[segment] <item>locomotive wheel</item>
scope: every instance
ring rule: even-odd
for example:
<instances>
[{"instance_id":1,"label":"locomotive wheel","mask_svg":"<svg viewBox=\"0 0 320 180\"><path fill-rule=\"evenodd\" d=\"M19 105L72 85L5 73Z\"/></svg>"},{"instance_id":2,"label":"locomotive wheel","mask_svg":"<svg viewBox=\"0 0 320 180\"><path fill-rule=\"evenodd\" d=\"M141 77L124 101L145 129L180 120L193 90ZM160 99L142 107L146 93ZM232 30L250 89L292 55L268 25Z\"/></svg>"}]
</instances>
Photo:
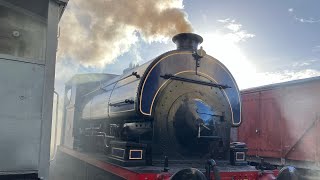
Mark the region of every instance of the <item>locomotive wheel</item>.
<instances>
[{"instance_id":1,"label":"locomotive wheel","mask_svg":"<svg viewBox=\"0 0 320 180\"><path fill-rule=\"evenodd\" d=\"M172 176L170 179L171 180L183 180L181 179L186 180L207 180L206 176L200 171L194 168L190 168L188 169L184 169L179 171L173 175Z\"/></svg>"},{"instance_id":2,"label":"locomotive wheel","mask_svg":"<svg viewBox=\"0 0 320 180\"><path fill-rule=\"evenodd\" d=\"M196 122L195 110L194 105L196 101L200 101L212 108L217 112L224 112L224 122L219 121L215 126L215 134L221 136L221 140L226 144L229 144L230 122L231 113L224 96L220 89L201 85L178 81L170 81L161 91L156 100L156 105L154 111L155 139L158 144L160 152L171 157L182 159L185 157L196 156L194 157L207 156L202 158L209 158L213 153L214 147L218 147L217 142L209 139L197 138L198 132L198 126L193 122ZM185 74L184 76L180 75L179 76L205 81L209 81L203 77L192 74Z\"/></svg>"},{"instance_id":3,"label":"locomotive wheel","mask_svg":"<svg viewBox=\"0 0 320 180\"><path fill-rule=\"evenodd\" d=\"M291 166L286 166L282 168L279 172L278 177L277 175L277 180L296 180L300 179L299 176L297 169Z\"/></svg>"}]
</instances>

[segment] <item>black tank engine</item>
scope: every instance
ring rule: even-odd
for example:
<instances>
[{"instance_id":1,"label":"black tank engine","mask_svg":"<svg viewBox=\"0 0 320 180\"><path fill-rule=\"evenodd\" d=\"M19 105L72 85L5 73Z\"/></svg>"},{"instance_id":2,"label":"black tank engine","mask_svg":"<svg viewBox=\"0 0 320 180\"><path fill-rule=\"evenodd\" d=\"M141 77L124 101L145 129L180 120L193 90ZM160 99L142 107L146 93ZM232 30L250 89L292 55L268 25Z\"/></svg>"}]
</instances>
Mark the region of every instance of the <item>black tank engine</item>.
<instances>
[{"instance_id":1,"label":"black tank engine","mask_svg":"<svg viewBox=\"0 0 320 180\"><path fill-rule=\"evenodd\" d=\"M166 156L173 160L202 160L212 158L226 160L230 155L230 133L231 127L238 127L241 122L241 104L239 91L236 82L226 67L216 59L206 54L202 47L198 50L198 46L203 40L201 36L190 33L182 33L173 37L173 42L177 44L177 49L167 52L140 66L127 68L122 75L104 74L82 74L74 76L66 85L64 118L66 122L63 143L71 148L85 151L104 152L109 160L126 166L152 164Z\"/></svg>"}]
</instances>

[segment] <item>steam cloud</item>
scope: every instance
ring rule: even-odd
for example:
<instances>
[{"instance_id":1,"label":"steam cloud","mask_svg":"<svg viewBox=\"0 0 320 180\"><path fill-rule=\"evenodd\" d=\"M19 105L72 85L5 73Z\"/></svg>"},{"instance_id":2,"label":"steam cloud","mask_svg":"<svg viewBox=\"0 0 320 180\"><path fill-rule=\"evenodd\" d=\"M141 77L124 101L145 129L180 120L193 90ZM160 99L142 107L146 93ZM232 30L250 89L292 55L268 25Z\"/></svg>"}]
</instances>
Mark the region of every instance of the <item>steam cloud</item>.
<instances>
[{"instance_id":1,"label":"steam cloud","mask_svg":"<svg viewBox=\"0 0 320 180\"><path fill-rule=\"evenodd\" d=\"M186 14L181 10L183 9L182 0L127 0L95 0L91 1L85 0L73 0L69 2L68 8L60 22L60 34L58 52L58 57L68 57L76 60L86 66L92 66L101 67L108 63L112 62L115 58L124 53L129 51L130 47L138 41L138 32L144 40L149 42L162 40L171 37L176 34L182 32L191 32L192 28L187 19Z\"/></svg>"}]
</instances>

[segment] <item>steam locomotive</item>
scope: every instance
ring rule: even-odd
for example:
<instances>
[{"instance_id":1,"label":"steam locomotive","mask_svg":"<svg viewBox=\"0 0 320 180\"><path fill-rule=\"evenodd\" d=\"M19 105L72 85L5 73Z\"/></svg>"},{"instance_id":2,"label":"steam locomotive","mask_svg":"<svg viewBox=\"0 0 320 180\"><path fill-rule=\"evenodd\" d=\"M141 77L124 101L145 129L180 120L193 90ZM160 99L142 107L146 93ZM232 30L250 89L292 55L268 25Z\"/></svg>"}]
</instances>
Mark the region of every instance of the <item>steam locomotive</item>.
<instances>
[{"instance_id":1,"label":"steam locomotive","mask_svg":"<svg viewBox=\"0 0 320 180\"><path fill-rule=\"evenodd\" d=\"M231 159L233 163L246 164L245 157L246 148L244 143L230 144L230 131L232 127L238 127L241 123L241 103L239 90L233 77L226 67L219 61L206 53L203 49L198 47L203 40L201 36L191 33L182 33L173 37L173 42L177 45L177 49L167 52L140 66L134 66L125 70L122 75L104 74L89 74L77 75L66 84L64 127L63 144L68 147L86 152L103 152L109 161L124 167L153 165L166 161L181 163L189 161L193 163L211 159L226 161Z\"/></svg>"}]
</instances>

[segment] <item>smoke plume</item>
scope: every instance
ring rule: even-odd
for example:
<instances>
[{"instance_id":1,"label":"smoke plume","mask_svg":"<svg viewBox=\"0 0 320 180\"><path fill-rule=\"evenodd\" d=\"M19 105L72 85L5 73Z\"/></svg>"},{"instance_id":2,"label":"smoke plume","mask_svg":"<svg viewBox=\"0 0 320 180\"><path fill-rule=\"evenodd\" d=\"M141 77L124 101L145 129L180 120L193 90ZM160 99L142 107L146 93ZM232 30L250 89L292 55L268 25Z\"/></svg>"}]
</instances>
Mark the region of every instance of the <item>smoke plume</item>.
<instances>
[{"instance_id":1,"label":"smoke plume","mask_svg":"<svg viewBox=\"0 0 320 180\"><path fill-rule=\"evenodd\" d=\"M74 0L69 1L68 8L61 19L60 26L60 34L58 52L59 57L65 57L74 59L86 66L92 66L101 67L108 63L112 62L115 58L129 50L131 46L139 40L138 35L139 33L144 41L148 42L157 41L172 37L174 35L181 32L191 32L192 28L187 19L186 14L181 10L183 9L182 0L91 0Z\"/></svg>"}]
</instances>

